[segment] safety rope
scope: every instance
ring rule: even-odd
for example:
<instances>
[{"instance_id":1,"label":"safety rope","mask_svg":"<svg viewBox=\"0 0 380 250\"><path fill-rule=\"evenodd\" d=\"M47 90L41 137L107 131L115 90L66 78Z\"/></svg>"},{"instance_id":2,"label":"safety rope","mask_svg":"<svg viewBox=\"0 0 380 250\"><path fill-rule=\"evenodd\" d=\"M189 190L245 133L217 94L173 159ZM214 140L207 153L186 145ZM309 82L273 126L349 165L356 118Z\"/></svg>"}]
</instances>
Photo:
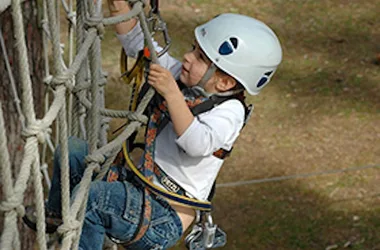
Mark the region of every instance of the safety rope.
<instances>
[{"instance_id":1,"label":"safety rope","mask_svg":"<svg viewBox=\"0 0 380 250\"><path fill-rule=\"evenodd\" d=\"M282 176L269 178L257 179L241 181L231 182L216 184L217 189L218 188L229 187L235 187L252 184L256 184L270 182L282 181L286 180L304 178L312 177L330 174L344 173L347 172L364 170L374 168L380 168L380 164L376 165L372 165L364 166L353 167L342 169L335 169L318 172L301 174L296 175Z\"/></svg>"}]
</instances>

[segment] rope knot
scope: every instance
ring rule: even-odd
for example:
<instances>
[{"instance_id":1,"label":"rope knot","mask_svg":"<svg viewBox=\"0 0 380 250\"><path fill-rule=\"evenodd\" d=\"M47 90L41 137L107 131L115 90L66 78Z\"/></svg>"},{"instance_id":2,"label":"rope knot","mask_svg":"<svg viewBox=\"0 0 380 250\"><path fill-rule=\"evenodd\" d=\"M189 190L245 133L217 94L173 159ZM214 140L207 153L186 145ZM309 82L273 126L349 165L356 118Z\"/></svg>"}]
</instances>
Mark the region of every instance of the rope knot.
<instances>
[{"instance_id":1,"label":"rope knot","mask_svg":"<svg viewBox=\"0 0 380 250\"><path fill-rule=\"evenodd\" d=\"M73 79L74 73L69 69L65 70L62 73L55 76L53 78L50 83L52 87L56 87L60 85L64 85L71 90L73 87Z\"/></svg>"},{"instance_id":2,"label":"rope knot","mask_svg":"<svg viewBox=\"0 0 380 250\"><path fill-rule=\"evenodd\" d=\"M67 234L75 234L75 231L79 230L81 223L73 218L69 218L65 224L65 222L57 228L57 232L62 235Z\"/></svg>"},{"instance_id":3,"label":"rope knot","mask_svg":"<svg viewBox=\"0 0 380 250\"><path fill-rule=\"evenodd\" d=\"M101 153L93 153L93 154L86 156L85 160L87 164L95 163L100 165L104 163L106 159L106 157Z\"/></svg>"},{"instance_id":4,"label":"rope knot","mask_svg":"<svg viewBox=\"0 0 380 250\"><path fill-rule=\"evenodd\" d=\"M16 196L16 194L8 199L0 203L0 211L9 212L14 211L21 217L23 217L25 214L25 208L22 203L22 200L17 199Z\"/></svg>"},{"instance_id":5,"label":"rope knot","mask_svg":"<svg viewBox=\"0 0 380 250\"><path fill-rule=\"evenodd\" d=\"M29 126L22 131L22 135L27 138L34 136L36 137L41 144L43 144L46 142L46 138L49 133L51 133L51 129L49 127L45 127L41 120L36 120L35 123L30 124Z\"/></svg>"},{"instance_id":6,"label":"rope knot","mask_svg":"<svg viewBox=\"0 0 380 250\"><path fill-rule=\"evenodd\" d=\"M137 112L130 112L132 113L128 114L128 119L129 119L133 121L137 121L143 124L147 124L148 121L148 117L146 115L140 114L142 115L135 113Z\"/></svg>"},{"instance_id":7,"label":"rope knot","mask_svg":"<svg viewBox=\"0 0 380 250\"><path fill-rule=\"evenodd\" d=\"M103 36L105 32L105 29L103 23L103 17L99 16L95 16L97 17L91 17L87 18L85 22L86 24L89 28L93 28L97 29L97 32L100 37L104 37Z\"/></svg>"},{"instance_id":8,"label":"rope knot","mask_svg":"<svg viewBox=\"0 0 380 250\"><path fill-rule=\"evenodd\" d=\"M73 92L74 94L83 90L85 90L89 88L91 84L90 80L88 79L83 80L81 83L76 83L72 90L72 94Z\"/></svg>"}]
</instances>

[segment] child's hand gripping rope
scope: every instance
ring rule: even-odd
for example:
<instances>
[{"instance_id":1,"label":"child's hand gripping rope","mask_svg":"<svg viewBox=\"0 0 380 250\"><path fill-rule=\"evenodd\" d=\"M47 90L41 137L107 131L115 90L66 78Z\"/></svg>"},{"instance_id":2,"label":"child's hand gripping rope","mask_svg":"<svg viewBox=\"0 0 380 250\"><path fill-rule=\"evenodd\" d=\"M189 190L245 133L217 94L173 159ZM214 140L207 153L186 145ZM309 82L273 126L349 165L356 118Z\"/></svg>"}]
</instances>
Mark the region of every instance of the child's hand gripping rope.
<instances>
[{"instance_id":1,"label":"child's hand gripping rope","mask_svg":"<svg viewBox=\"0 0 380 250\"><path fill-rule=\"evenodd\" d=\"M165 98L174 96L178 95L182 95L177 83L170 71L157 64L151 64L148 79L148 83L153 87L154 87L157 92Z\"/></svg>"}]
</instances>

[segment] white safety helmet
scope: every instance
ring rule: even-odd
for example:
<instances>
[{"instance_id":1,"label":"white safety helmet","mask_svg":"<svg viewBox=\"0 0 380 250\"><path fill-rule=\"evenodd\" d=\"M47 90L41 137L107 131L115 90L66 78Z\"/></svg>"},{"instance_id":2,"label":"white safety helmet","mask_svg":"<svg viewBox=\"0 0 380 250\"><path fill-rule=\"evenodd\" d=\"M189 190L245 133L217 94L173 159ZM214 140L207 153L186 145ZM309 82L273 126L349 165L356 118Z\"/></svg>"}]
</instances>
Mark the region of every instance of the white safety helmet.
<instances>
[{"instance_id":1,"label":"white safety helmet","mask_svg":"<svg viewBox=\"0 0 380 250\"><path fill-rule=\"evenodd\" d=\"M260 91L269 81L280 63L282 59L282 51L280 43L276 35L266 24L251 17L237 14L226 13L218 16L206 23L195 28L195 37L200 47L211 61L220 69L228 74L242 84L249 94L253 95L257 95Z\"/></svg>"}]
</instances>

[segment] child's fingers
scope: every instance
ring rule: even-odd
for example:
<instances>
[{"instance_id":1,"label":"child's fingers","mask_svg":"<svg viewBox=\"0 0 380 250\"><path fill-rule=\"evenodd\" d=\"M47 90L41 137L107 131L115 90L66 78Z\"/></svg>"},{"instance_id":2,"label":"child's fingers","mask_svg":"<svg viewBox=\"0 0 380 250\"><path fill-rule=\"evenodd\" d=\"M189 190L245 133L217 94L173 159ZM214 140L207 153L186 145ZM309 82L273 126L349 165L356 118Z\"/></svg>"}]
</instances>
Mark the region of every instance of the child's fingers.
<instances>
[{"instance_id":1,"label":"child's fingers","mask_svg":"<svg viewBox=\"0 0 380 250\"><path fill-rule=\"evenodd\" d=\"M159 70L164 68L158 64L154 63L153 62L150 66L150 69L153 70Z\"/></svg>"},{"instance_id":2,"label":"child's fingers","mask_svg":"<svg viewBox=\"0 0 380 250\"><path fill-rule=\"evenodd\" d=\"M162 80L158 77L153 76L149 75L147 81L148 79L148 83L152 86L156 88L157 86L161 86L161 84Z\"/></svg>"},{"instance_id":3,"label":"child's fingers","mask_svg":"<svg viewBox=\"0 0 380 250\"><path fill-rule=\"evenodd\" d=\"M148 83L150 84L154 83L153 84L157 81L157 78L153 76L149 75L148 78Z\"/></svg>"},{"instance_id":4,"label":"child's fingers","mask_svg":"<svg viewBox=\"0 0 380 250\"><path fill-rule=\"evenodd\" d=\"M153 76L157 76L156 77L162 74L162 72L152 69L149 70L149 75Z\"/></svg>"},{"instance_id":5,"label":"child's fingers","mask_svg":"<svg viewBox=\"0 0 380 250\"><path fill-rule=\"evenodd\" d=\"M165 68L164 68L158 64L151 64L150 67L150 72L155 73L165 73Z\"/></svg>"}]
</instances>

